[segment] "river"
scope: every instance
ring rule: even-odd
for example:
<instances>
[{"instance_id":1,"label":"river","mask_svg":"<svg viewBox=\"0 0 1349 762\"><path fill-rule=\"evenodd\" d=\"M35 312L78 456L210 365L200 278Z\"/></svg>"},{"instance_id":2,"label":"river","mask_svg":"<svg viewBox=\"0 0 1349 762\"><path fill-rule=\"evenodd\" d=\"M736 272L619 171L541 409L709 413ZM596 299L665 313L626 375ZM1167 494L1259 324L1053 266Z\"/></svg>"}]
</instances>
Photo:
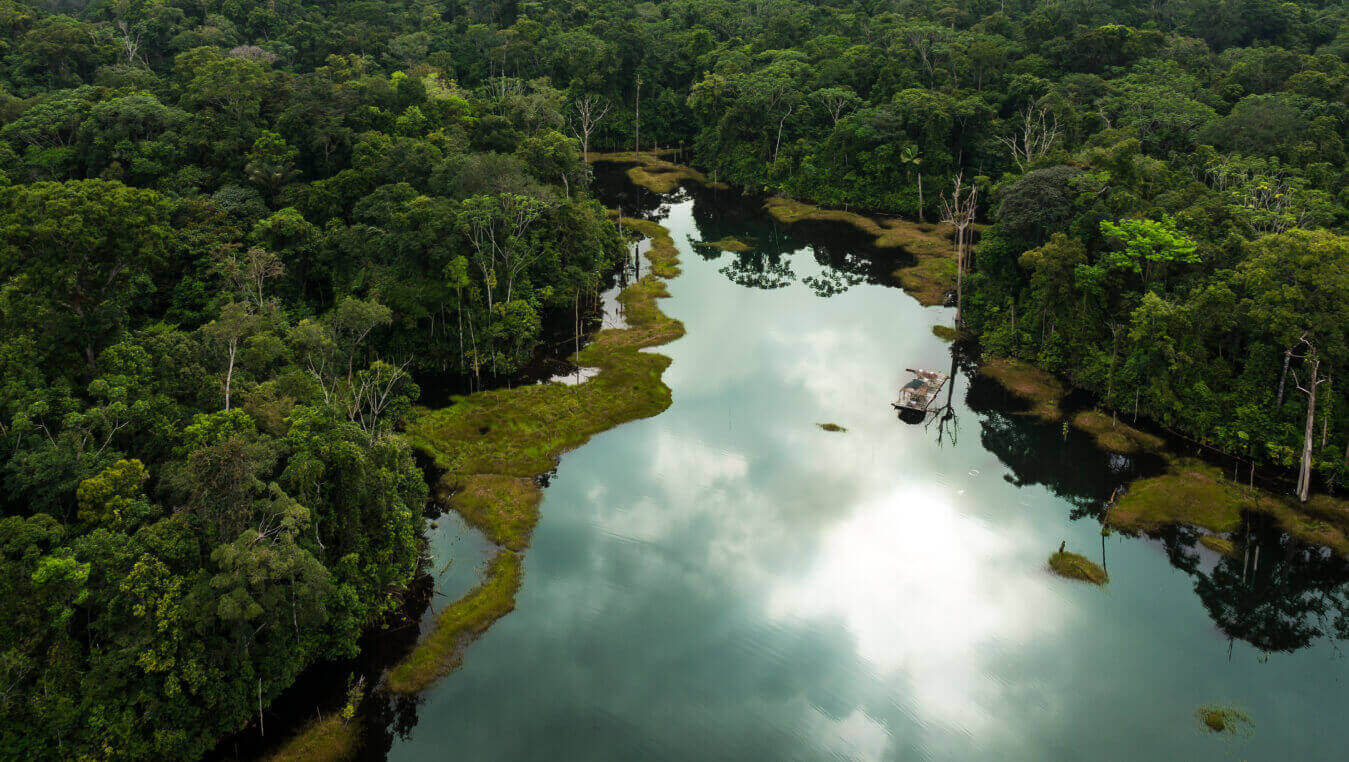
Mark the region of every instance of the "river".
<instances>
[{"instance_id":1,"label":"river","mask_svg":"<svg viewBox=\"0 0 1349 762\"><path fill-rule=\"evenodd\" d=\"M859 253L857 242L837 231L787 230L728 195L681 193L662 199L623 197L672 230L684 268L661 308L687 325L687 337L658 350L674 358L665 378L675 400L667 412L605 432L564 457L546 489L516 608L466 650L462 667L417 700L388 706L369 755L390 760L749 759L1333 759L1349 744L1343 653L1346 564L1290 539L1255 516L1248 519L1249 545L1262 547L1258 566L1211 552L1182 528L1157 538L1102 535L1099 514L1111 490L1147 467L1097 450L1085 436L1021 416L1001 390L975 375L931 329L952 320L950 308L921 306L885 278L892 263ZM949 409L920 425L899 421L889 405L907 368L956 369ZM482 539L448 516L433 535L451 597L472 583L471 569L487 556ZM1045 559L1064 542L1106 566L1112 579L1104 589L1052 576ZM1252 720L1251 732L1219 735L1203 731L1195 715L1201 704L1236 707ZM753 249L735 254L691 245L731 235L745 237Z\"/></svg>"}]
</instances>

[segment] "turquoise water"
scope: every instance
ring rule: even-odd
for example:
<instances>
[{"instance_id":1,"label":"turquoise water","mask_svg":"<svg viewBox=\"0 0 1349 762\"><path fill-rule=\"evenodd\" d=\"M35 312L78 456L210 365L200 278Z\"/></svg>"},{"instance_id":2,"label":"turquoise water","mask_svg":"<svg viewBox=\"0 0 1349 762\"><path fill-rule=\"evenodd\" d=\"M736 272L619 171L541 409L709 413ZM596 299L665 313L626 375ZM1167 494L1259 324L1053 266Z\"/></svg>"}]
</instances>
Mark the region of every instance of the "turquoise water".
<instances>
[{"instance_id":1,"label":"turquoise water","mask_svg":"<svg viewBox=\"0 0 1349 762\"><path fill-rule=\"evenodd\" d=\"M908 368L952 369L952 349L930 331L953 318L950 308L927 308L867 274L876 268L839 243L812 243L760 219L727 214L718 199L678 196L660 209L681 251L684 274L670 283L663 310L685 322L688 336L659 350L674 359L665 376L675 399L669 411L607 432L564 457L546 490L516 609L465 651L463 667L414 703L398 705L381 738L390 760L755 759L1337 759L1349 740L1344 659L1335 637L1345 590L1345 566L1253 519L1247 529L1261 560L1221 559L1180 530L1159 539L1101 536L1098 516L1104 500L1138 465L1013 413L1002 393L957 367L949 412L917 426L898 420L889 405ZM1108 565L1112 582L1102 589L1053 577L1044 564L1061 543ZM1199 731L1194 711L1202 704L1236 705L1255 722L1251 736L1216 736ZM754 238L758 252L719 255L690 245L731 233ZM481 541L468 538L455 572L486 557ZM846 434L822 431L823 421L845 426Z\"/></svg>"}]
</instances>

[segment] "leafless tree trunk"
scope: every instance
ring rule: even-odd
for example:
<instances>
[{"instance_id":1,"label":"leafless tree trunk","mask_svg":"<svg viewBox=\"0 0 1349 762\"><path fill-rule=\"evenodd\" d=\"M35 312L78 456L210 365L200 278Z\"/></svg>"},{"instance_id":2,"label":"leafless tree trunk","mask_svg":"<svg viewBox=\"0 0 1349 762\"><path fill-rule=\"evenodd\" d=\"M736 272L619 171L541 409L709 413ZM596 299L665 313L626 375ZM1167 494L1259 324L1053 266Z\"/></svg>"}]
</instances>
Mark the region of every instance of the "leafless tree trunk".
<instances>
[{"instance_id":1,"label":"leafless tree trunk","mask_svg":"<svg viewBox=\"0 0 1349 762\"><path fill-rule=\"evenodd\" d=\"M850 101L846 98L842 97L838 97L832 94L822 95L817 94L816 97L829 115L834 131L837 131L838 125L844 113L848 108Z\"/></svg>"},{"instance_id":2,"label":"leafless tree trunk","mask_svg":"<svg viewBox=\"0 0 1349 762\"><path fill-rule=\"evenodd\" d=\"M460 364L460 370L462 373L464 360L463 327L463 307L461 289L456 288L457 315L458 331L457 329Z\"/></svg>"},{"instance_id":3,"label":"leafless tree trunk","mask_svg":"<svg viewBox=\"0 0 1349 762\"><path fill-rule=\"evenodd\" d=\"M1112 410L1112 420L1114 415L1113 400L1113 382L1118 350L1118 337L1120 326L1112 321L1109 325L1112 335L1112 351L1109 371L1106 406Z\"/></svg>"},{"instance_id":4,"label":"leafless tree trunk","mask_svg":"<svg viewBox=\"0 0 1349 762\"><path fill-rule=\"evenodd\" d=\"M1310 482L1312 473L1314 440L1314 426L1316 407L1317 389L1319 385L1328 381L1328 377L1319 375L1321 361L1314 344L1304 337L1300 344L1306 347L1305 353L1296 356L1306 361L1309 366L1310 376L1305 386L1298 381L1295 372L1294 379L1298 389L1307 395L1307 412L1304 430L1304 439L1297 486L1297 494L1300 501L1306 502L1310 494Z\"/></svg>"},{"instance_id":5,"label":"leafless tree trunk","mask_svg":"<svg viewBox=\"0 0 1349 762\"><path fill-rule=\"evenodd\" d=\"M922 175L921 170L917 170L918 211L920 222L925 222L922 185Z\"/></svg>"},{"instance_id":6,"label":"leafless tree trunk","mask_svg":"<svg viewBox=\"0 0 1349 762\"><path fill-rule=\"evenodd\" d=\"M398 365L377 362L370 367L368 371L358 374L352 389L348 417L366 432L371 443L376 440L380 431L379 422L383 413L393 399L393 394L408 375L407 370L410 359Z\"/></svg>"},{"instance_id":7,"label":"leafless tree trunk","mask_svg":"<svg viewBox=\"0 0 1349 762\"><path fill-rule=\"evenodd\" d=\"M1022 123L1010 137L998 137L999 142L1008 147L1020 171L1024 172L1052 149L1061 133L1057 117L1049 113L1048 108L1044 106L1028 105L1022 116Z\"/></svg>"},{"instance_id":8,"label":"leafless tree trunk","mask_svg":"<svg viewBox=\"0 0 1349 762\"><path fill-rule=\"evenodd\" d=\"M601 97L586 95L575 100L572 105L577 115L576 120L570 120L573 132L582 143L583 155L583 160L588 162L588 152L590 136L609 111L610 104Z\"/></svg>"},{"instance_id":9,"label":"leafless tree trunk","mask_svg":"<svg viewBox=\"0 0 1349 762\"><path fill-rule=\"evenodd\" d=\"M634 125L635 137L634 148L634 155L640 153L640 94L642 82L642 78L639 74L635 79L636 89Z\"/></svg>"},{"instance_id":10,"label":"leafless tree trunk","mask_svg":"<svg viewBox=\"0 0 1349 762\"><path fill-rule=\"evenodd\" d=\"M1283 402L1286 378L1288 373L1290 362L1292 356L1293 348L1288 348L1285 352L1282 371L1278 387L1276 402L1276 407L1281 406Z\"/></svg>"},{"instance_id":11,"label":"leafless tree trunk","mask_svg":"<svg viewBox=\"0 0 1349 762\"><path fill-rule=\"evenodd\" d=\"M786 111L780 119L774 148L773 161L776 162L780 149L780 145L783 129L785 122L791 115L794 109L794 106L789 105Z\"/></svg>"},{"instance_id":12,"label":"leafless tree trunk","mask_svg":"<svg viewBox=\"0 0 1349 762\"><path fill-rule=\"evenodd\" d=\"M943 221L954 227L954 239L957 269L957 302L955 322L957 328L963 327L963 279L967 263L967 236L974 219L977 206L978 187L963 185L962 175L958 174L955 180L953 190L949 199L944 194L941 198L943 210Z\"/></svg>"},{"instance_id":13,"label":"leafless tree trunk","mask_svg":"<svg viewBox=\"0 0 1349 762\"><path fill-rule=\"evenodd\" d=\"M114 24L116 31L115 33L123 48L123 52L126 57L128 64L137 64L148 67L144 59L140 54L139 50L141 35L140 31L133 31L125 20L118 18Z\"/></svg>"},{"instance_id":14,"label":"leafless tree trunk","mask_svg":"<svg viewBox=\"0 0 1349 762\"><path fill-rule=\"evenodd\" d=\"M234 335L229 338L227 344L227 369L224 381L224 409L228 412L231 408L231 394L232 376L238 344L238 336Z\"/></svg>"}]
</instances>

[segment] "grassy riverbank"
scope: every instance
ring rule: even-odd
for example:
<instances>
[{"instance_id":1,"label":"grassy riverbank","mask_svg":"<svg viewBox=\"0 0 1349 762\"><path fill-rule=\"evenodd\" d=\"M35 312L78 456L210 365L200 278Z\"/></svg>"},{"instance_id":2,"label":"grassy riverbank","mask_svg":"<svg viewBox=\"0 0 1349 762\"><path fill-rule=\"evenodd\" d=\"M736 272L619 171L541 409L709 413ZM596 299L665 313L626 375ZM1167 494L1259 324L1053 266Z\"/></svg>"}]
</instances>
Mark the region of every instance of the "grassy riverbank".
<instances>
[{"instance_id":1,"label":"grassy riverbank","mask_svg":"<svg viewBox=\"0 0 1349 762\"><path fill-rule=\"evenodd\" d=\"M1063 420L1061 402L1067 393L1067 388L1054 376L1029 364L1013 359L989 358L980 365L979 373L995 380L1014 395L1032 405L1026 413L1049 423Z\"/></svg>"},{"instance_id":2,"label":"grassy riverbank","mask_svg":"<svg viewBox=\"0 0 1349 762\"><path fill-rule=\"evenodd\" d=\"M1232 544L1225 536L1239 529L1244 509L1273 515L1285 531L1304 542L1328 547L1349 559L1349 501L1318 494L1301 504L1291 497L1241 485L1206 462L1166 452L1162 438L1131 427L1098 410L1084 410L1073 415L1066 423L1090 435L1101 449L1127 455L1153 453L1166 459L1166 473L1136 481L1108 513L1108 525L1126 531L1152 532L1173 524L1185 524L1208 531L1205 545L1219 552L1231 552ZM1066 421L1062 403L1069 389L1062 381L1037 367L1015 360L991 357L981 365L979 373L993 379L1031 406L1025 413L1050 423Z\"/></svg>"},{"instance_id":3,"label":"grassy riverbank","mask_svg":"<svg viewBox=\"0 0 1349 762\"><path fill-rule=\"evenodd\" d=\"M1137 531L1151 531L1168 524L1182 523L1207 530L1216 536L1205 545L1220 552L1230 552L1231 540L1221 536L1233 534L1240 529L1243 511L1253 511L1273 516L1285 532L1301 541L1330 548L1342 557L1349 558L1349 501L1317 494L1305 503L1300 503L1290 496L1240 484L1213 466L1197 459L1169 456L1167 473L1135 482L1110 511L1109 522L1116 528Z\"/></svg>"},{"instance_id":4,"label":"grassy riverbank","mask_svg":"<svg viewBox=\"0 0 1349 762\"><path fill-rule=\"evenodd\" d=\"M942 223L925 223L821 207L804 201L775 196L765 202L765 209L773 218L785 224L813 221L846 224L872 237L871 246L883 249L900 249L914 257L914 263L894 270L892 275L903 289L925 306L941 305L956 285L956 267L950 226ZM632 182L660 194L671 193L686 181L710 188L728 190L727 184L711 180L699 170L670 161L667 157L675 154L674 149L655 149L648 151L591 152L588 159L593 163L634 164L625 172ZM741 251L749 248L741 242L732 239L725 242L710 242L706 244L728 251Z\"/></svg>"},{"instance_id":5,"label":"grassy riverbank","mask_svg":"<svg viewBox=\"0 0 1349 762\"><path fill-rule=\"evenodd\" d=\"M449 605L436 615L434 627L423 636L411 654L389 671L384 685L392 692L406 695L420 692L459 666L464 648L497 620L514 609L515 595L519 588L522 573L520 554L508 549L501 549L489 565L481 584L462 598Z\"/></svg>"},{"instance_id":6,"label":"grassy riverbank","mask_svg":"<svg viewBox=\"0 0 1349 762\"><path fill-rule=\"evenodd\" d=\"M640 152L629 151L591 152L588 159L592 163L634 164L625 172L633 183L659 194L667 194L676 190L682 182L692 182L712 189L727 190L731 187L724 183L711 180L703 173L691 167L669 161L666 157L676 154L673 149L654 149Z\"/></svg>"},{"instance_id":7,"label":"grassy riverbank","mask_svg":"<svg viewBox=\"0 0 1349 762\"><path fill-rule=\"evenodd\" d=\"M279 748L265 757L262 762L344 762L355 758L360 746L361 729L358 718L346 721L338 713L330 713L328 717L311 722Z\"/></svg>"},{"instance_id":8,"label":"grassy riverbank","mask_svg":"<svg viewBox=\"0 0 1349 762\"><path fill-rule=\"evenodd\" d=\"M802 201L774 196L765 205L769 214L782 223L789 224L807 221L835 222L849 225L872 237L872 245L878 248L898 248L914 257L914 264L896 269L892 274L904 289L925 306L942 305L948 292L955 288L956 266L951 238L951 228L945 224L923 223L893 218L867 216L855 212L822 208Z\"/></svg>"},{"instance_id":9,"label":"grassy riverbank","mask_svg":"<svg viewBox=\"0 0 1349 762\"><path fill-rule=\"evenodd\" d=\"M522 573L521 560L536 522L542 493L536 479L554 468L562 453L580 446L595 434L625 422L658 414L671 404L671 393L661 378L670 358L641 350L667 343L683 336L683 324L661 312L656 300L668 296L664 280L678 275L678 255L667 229L651 221L623 218L624 226L651 238L648 274L618 295L626 311L627 328L603 330L573 359L579 364L600 369L592 379L577 385L544 384L488 391L457 398L449 408L422 412L408 428L408 436L445 474L435 488L442 501L501 548L478 589L442 610L409 656L390 671L385 685L392 691L407 694L422 691L457 666L464 646L512 608Z\"/></svg>"}]
</instances>

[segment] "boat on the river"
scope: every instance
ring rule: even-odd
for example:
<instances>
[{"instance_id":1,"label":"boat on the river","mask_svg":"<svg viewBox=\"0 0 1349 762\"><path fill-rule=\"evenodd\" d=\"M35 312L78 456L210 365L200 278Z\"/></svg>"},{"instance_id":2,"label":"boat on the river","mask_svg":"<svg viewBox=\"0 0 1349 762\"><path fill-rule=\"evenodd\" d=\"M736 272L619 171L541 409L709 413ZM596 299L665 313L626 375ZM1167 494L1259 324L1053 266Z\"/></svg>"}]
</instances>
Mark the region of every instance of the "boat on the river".
<instances>
[{"instance_id":1,"label":"boat on the river","mask_svg":"<svg viewBox=\"0 0 1349 762\"><path fill-rule=\"evenodd\" d=\"M898 399L892 403L893 407L899 410L910 410L926 414L930 405L949 378L948 374L937 371L918 369L905 369L915 376L900 388Z\"/></svg>"}]
</instances>

